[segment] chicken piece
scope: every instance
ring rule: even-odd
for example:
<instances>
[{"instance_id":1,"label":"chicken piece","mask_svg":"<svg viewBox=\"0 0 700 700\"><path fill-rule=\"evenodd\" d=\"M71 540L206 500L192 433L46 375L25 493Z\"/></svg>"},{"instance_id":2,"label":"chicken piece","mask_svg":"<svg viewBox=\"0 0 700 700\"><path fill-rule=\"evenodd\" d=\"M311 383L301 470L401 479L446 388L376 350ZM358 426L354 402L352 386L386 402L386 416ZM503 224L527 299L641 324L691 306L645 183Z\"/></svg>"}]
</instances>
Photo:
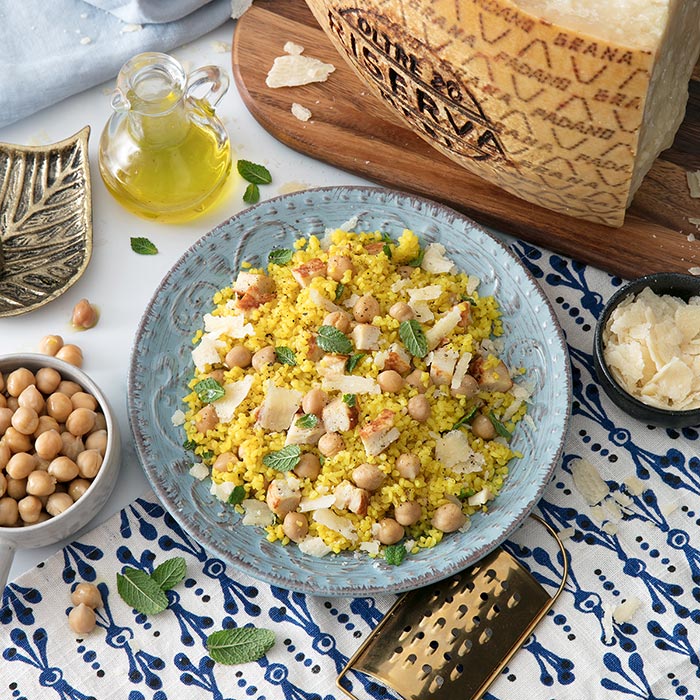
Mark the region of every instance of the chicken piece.
<instances>
[{"instance_id":1,"label":"chicken piece","mask_svg":"<svg viewBox=\"0 0 700 700\"><path fill-rule=\"evenodd\" d=\"M334 505L340 510L348 510L361 516L366 515L370 497L370 495L368 491L355 485L348 481L344 480L337 486L333 492L336 499Z\"/></svg>"},{"instance_id":2,"label":"chicken piece","mask_svg":"<svg viewBox=\"0 0 700 700\"><path fill-rule=\"evenodd\" d=\"M317 371L320 376L330 378L340 376L344 374L347 360L347 355L331 354L326 354L317 362Z\"/></svg>"},{"instance_id":3,"label":"chicken piece","mask_svg":"<svg viewBox=\"0 0 700 700\"><path fill-rule=\"evenodd\" d=\"M365 323L359 323L354 328L351 334L356 350L378 350L378 342L381 332L381 328Z\"/></svg>"},{"instance_id":4,"label":"chicken piece","mask_svg":"<svg viewBox=\"0 0 700 700\"><path fill-rule=\"evenodd\" d=\"M386 244L382 241L378 241L376 242L372 242L365 244L364 248L368 254L373 255L377 255L383 251Z\"/></svg>"},{"instance_id":5,"label":"chicken piece","mask_svg":"<svg viewBox=\"0 0 700 700\"><path fill-rule=\"evenodd\" d=\"M315 334L310 336L308 343L308 349L306 354L307 358L313 362L317 362L324 357L324 351L318 346L317 341L317 337Z\"/></svg>"},{"instance_id":6,"label":"chicken piece","mask_svg":"<svg viewBox=\"0 0 700 700\"><path fill-rule=\"evenodd\" d=\"M478 357L473 360L470 368L470 372L477 381L481 390L496 392L507 392L512 388L513 384L509 371L503 361L499 360L497 365L488 369L483 369L484 361L482 357Z\"/></svg>"},{"instance_id":7,"label":"chicken piece","mask_svg":"<svg viewBox=\"0 0 700 700\"><path fill-rule=\"evenodd\" d=\"M393 351L390 351L387 356L384 363L384 370L393 370L397 372L402 376L405 376L411 372L411 365L410 360L408 361L397 352Z\"/></svg>"},{"instance_id":8,"label":"chicken piece","mask_svg":"<svg viewBox=\"0 0 700 700\"><path fill-rule=\"evenodd\" d=\"M313 428L302 428L297 425L297 420L304 415L303 411L297 412L288 430L284 445L316 445L323 434L327 432L326 428L323 421L319 421Z\"/></svg>"},{"instance_id":9,"label":"chicken piece","mask_svg":"<svg viewBox=\"0 0 700 700\"><path fill-rule=\"evenodd\" d=\"M386 449L390 444L397 440L400 434L398 430L394 427L394 412L389 409L384 409L378 417L363 426L359 431L359 435L368 456L376 456Z\"/></svg>"},{"instance_id":10,"label":"chicken piece","mask_svg":"<svg viewBox=\"0 0 700 700\"><path fill-rule=\"evenodd\" d=\"M460 320L457 325L461 328L466 329L471 325L472 321L471 303L465 303L460 315Z\"/></svg>"},{"instance_id":11,"label":"chicken piece","mask_svg":"<svg viewBox=\"0 0 700 700\"><path fill-rule=\"evenodd\" d=\"M445 348L439 348L434 351L430 368L430 377L432 382L436 385L449 385L452 379L459 355L456 351Z\"/></svg>"},{"instance_id":12,"label":"chicken piece","mask_svg":"<svg viewBox=\"0 0 700 700\"><path fill-rule=\"evenodd\" d=\"M315 258L291 270L293 276L300 286L304 288L308 287L314 277L326 276L327 268L326 263L317 258Z\"/></svg>"},{"instance_id":13,"label":"chicken piece","mask_svg":"<svg viewBox=\"0 0 700 700\"><path fill-rule=\"evenodd\" d=\"M359 414L357 406L350 407L340 396L325 406L322 412L323 422L327 431L343 433L352 429L357 425Z\"/></svg>"},{"instance_id":14,"label":"chicken piece","mask_svg":"<svg viewBox=\"0 0 700 700\"><path fill-rule=\"evenodd\" d=\"M263 304L272 300L275 296L275 285L273 280L266 275L259 273L252 273L242 271L238 275L233 287L233 291L237 293L236 308L245 312L257 308Z\"/></svg>"},{"instance_id":15,"label":"chicken piece","mask_svg":"<svg viewBox=\"0 0 700 700\"><path fill-rule=\"evenodd\" d=\"M299 489L292 486L284 477L280 479L274 479L269 485L267 490L266 501L268 506L273 513L283 519L288 513L296 510L300 503L301 499L301 493Z\"/></svg>"}]
</instances>

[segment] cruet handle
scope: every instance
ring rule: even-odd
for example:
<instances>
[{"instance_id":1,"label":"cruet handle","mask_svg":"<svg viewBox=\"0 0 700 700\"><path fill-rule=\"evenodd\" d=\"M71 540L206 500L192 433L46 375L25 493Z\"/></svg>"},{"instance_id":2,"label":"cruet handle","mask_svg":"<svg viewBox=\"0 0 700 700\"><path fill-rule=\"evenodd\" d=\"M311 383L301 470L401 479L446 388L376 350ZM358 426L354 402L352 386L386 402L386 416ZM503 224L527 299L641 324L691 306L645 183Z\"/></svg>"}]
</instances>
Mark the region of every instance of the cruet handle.
<instances>
[{"instance_id":1,"label":"cruet handle","mask_svg":"<svg viewBox=\"0 0 700 700\"><path fill-rule=\"evenodd\" d=\"M186 97L198 99L207 101L212 107L218 104L221 99L228 90L230 82L228 75L218 67L213 65L207 65L190 72L186 92ZM198 95L194 94L203 87L207 88L206 92Z\"/></svg>"}]
</instances>

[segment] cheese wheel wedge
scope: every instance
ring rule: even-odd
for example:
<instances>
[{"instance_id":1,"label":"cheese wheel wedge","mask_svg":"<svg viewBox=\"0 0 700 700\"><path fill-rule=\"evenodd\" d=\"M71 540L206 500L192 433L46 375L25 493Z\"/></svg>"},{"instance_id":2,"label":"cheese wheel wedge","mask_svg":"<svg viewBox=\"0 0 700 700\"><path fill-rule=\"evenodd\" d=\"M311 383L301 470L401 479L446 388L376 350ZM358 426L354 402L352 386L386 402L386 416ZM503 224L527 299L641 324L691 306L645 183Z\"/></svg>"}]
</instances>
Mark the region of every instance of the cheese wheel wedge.
<instances>
[{"instance_id":1,"label":"cheese wheel wedge","mask_svg":"<svg viewBox=\"0 0 700 700\"><path fill-rule=\"evenodd\" d=\"M685 113L690 75L700 52L700 0L306 0L320 24L354 69L395 112L429 143L462 166L522 198L558 212L610 226L620 226L637 188L660 152L670 146Z\"/></svg>"}]
</instances>

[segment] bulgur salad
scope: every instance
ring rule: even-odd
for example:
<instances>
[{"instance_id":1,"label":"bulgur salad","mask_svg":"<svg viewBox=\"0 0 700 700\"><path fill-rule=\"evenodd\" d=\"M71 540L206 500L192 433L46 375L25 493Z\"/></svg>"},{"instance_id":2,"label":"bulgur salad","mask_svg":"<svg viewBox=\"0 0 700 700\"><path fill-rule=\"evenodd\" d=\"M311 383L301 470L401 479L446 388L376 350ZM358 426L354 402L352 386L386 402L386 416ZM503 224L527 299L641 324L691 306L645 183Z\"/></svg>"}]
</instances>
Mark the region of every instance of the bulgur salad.
<instances>
[{"instance_id":1,"label":"bulgur salad","mask_svg":"<svg viewBox=\"0 0 700 700\"><path fill-rule=\"evenodd\" d=\"M417 235L406 229L396 240L381 232L352 232L339 229L322 237L297 238L293 249L272 249L265 270L244 264L232 284L213 295L213 308L193 338L193 373L184 407L172 421L185 429L185 447L195 454L192 477L211 480L211 493L243 514L243 523L263 527L268 540L296 544L303 552L316 556L356 549L397 564L409 553L438 544L446 533L468 529L471 515L485 510L498 494L507 475L509 462L518 455L508 444L519 420L524 417L530 392L519 368L508 368L499 354L502 323L496 298L478 294L479 279L459 271L438 242L422 246Z\"/></svg>"}]
</instances>

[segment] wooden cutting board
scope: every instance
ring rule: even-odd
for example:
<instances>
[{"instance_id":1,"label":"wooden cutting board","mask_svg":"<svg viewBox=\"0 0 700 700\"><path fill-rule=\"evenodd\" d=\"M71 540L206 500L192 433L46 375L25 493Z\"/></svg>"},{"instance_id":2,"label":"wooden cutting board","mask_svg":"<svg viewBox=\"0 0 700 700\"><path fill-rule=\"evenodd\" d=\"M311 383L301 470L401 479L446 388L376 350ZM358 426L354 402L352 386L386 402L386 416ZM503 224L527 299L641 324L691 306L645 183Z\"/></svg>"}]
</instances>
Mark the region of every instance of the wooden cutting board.
<instances>
[{"instance_id":1,"label":"wooden cutting board","mask_svg":"<svg viewBox=\"0 0 700 700\"><path fill-rule=\"evenodd\" d=\"M557 214L514 197L453 163L400 123L360 80L326 37L303 0L258 0L238 21L233 38L232 61L235 80L245 104L261 125L279 140L297 150L385 186L425 196L444 203L482 223L627 278L658 271L686 271L692 267L700 267L700 231L687 219L700 217L700 199L690 199L685 170L700 170L700 63L694 72L686 118L672 147L660 156L639 190L622 228L613 229ZM305 53L337 67L326 82L291 88L270 89L265 84L266 73L288 40L305 46ZM309 122L298 121L290 112L292 101L310 108L313 116Z\"/></svg>"}]
</instances>

